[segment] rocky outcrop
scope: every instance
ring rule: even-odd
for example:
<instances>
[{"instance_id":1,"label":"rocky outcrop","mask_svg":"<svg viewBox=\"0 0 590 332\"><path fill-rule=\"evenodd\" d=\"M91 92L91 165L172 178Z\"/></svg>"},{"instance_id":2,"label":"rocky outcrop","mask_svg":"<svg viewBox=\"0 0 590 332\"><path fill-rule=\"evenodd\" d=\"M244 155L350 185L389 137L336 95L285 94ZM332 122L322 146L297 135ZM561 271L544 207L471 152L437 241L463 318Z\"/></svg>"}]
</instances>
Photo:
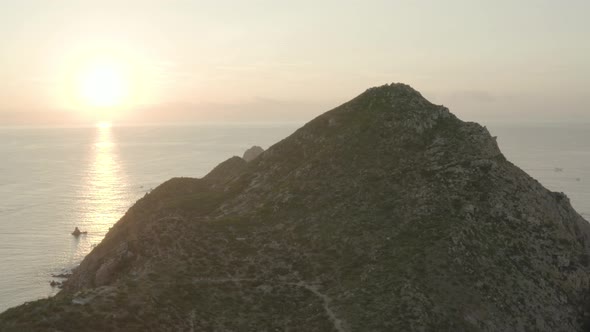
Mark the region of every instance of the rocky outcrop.
<instances>
[{"instance_id":1,"label":"rocky outcrop","mask_svg":"<svg viewBox=\"0 0 590 332\"><path fill-rule=\"evenodd\" d=\"M588 321L590 274L590 225L571 207L565 194L551 192L506 159L485 127L457 119L447 108L430 103L408 85L392 84L374 88L315 119L249 162L235 156L224 162L202 179L177 178L167 181L136 203L73 273L57 296L11 309L0 315L0 330L63 330L102 331L188 330L219 331L235 330L378 331L583 331ZM78 316L94 324L78 324Z\"/></svg>"},{"instance_id":2,"label":"rocky outcrop","mask_svg":"<svg viewBox=\"0 0 590 332\"><path fill-rule=\"evenodd\" d=\"M254 146L247 150L246 150L242 158L247 162L249 162L253 160L258 157L258 156L264 152L264 148L263 150L260 146Z\"/></svg>"}]
</instances>

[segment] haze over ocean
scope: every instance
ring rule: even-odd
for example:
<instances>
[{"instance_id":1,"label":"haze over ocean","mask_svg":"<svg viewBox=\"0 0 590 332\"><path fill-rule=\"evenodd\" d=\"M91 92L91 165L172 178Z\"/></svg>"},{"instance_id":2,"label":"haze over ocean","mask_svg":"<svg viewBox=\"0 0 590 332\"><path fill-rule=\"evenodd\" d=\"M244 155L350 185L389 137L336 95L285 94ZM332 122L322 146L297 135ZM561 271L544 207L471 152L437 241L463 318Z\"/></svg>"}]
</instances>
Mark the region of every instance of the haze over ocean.
<instances>
[{"instance_id":1,"label":"haze over ocean","mask_svg":"<svg viewBox=\"0 0 590 332\"><path fill-rule=\"evenodd\" d=\"M0 151L3 161L0 166L0 312L21 303L54 294L58 290L49 286L51 275L65 272L78 264L81 260L135 201L152 188L174 176L202 177L218 164L234 155L240 155L252 145L259 145L266 149L297 129L302 123L291 124L114 127L94 128L0 128ZM497 135L500 147L507 158L552 190L565 192L570 198L575 209L586 218L590 219L590 125L489 125L492 135ZM89 234L78 239L70 235L76 225Z\"/></svg>"}]
</instances>

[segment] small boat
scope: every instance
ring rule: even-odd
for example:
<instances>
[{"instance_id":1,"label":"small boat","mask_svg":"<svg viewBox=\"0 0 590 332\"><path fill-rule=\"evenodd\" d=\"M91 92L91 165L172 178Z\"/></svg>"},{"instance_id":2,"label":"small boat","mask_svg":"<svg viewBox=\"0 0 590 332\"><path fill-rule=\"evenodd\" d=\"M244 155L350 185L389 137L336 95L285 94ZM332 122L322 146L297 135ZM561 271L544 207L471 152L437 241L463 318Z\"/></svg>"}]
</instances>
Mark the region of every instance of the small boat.
<instances>
[{"instance_id":1,"label":"small boat","mask_svg":"<svg viewBox=\"0 0 590 332\"><path fill-rule=\"evenodd\" d=\"M562 172L563 170L563 168L559 168L558 167L554 168L554 171L557 172Z\"/></svg>"},{"instance_id":2,"label":"small boat","mask_svg":"<svg viewBox=\"0 0 590 332\"><path fill-rule=\"evenodd\" d=\"M78 227L75 227L75 229L71 234L76 237L81 236L79 235L87 234L87 231L80 231Z\"/></svg>"}]
</instances>

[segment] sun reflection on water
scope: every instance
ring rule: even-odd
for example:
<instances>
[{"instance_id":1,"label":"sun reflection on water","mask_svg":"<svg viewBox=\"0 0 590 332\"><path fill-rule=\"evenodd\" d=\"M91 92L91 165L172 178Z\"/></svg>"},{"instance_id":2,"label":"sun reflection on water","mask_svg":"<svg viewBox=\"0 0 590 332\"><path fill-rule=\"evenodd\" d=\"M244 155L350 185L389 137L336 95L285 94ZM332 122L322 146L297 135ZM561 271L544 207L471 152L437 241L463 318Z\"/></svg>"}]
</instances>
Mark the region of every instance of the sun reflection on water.
<instances>
[{"instance_id":1,"label":"sun reflection on water","mask_svg":"<svg viewBox=\"0 0 590 332\"><path fill-rule=\"evenodd\" d=\"M97 126L96 131L96 137L91 147L91 157L89 166L84 176L84 183L80 195L80 211L77 223L82 231L89 231L86 236L82 236L74 240L73 245L74 255L73 259L78 260L84 257L94 246L100 242L108 230L123 214L128 205L125 195L127 185L125 176L118 155L117 147L112 126Z\"/></svg>"}]
</instances>

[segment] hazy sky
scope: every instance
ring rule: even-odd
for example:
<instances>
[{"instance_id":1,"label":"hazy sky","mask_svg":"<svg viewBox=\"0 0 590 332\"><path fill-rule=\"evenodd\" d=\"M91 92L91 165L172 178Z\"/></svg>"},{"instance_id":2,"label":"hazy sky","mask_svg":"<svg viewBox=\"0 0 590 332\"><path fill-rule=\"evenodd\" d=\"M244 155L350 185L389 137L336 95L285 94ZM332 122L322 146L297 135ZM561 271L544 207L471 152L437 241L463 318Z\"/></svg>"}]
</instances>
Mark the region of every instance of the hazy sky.
<instances>
[{"instance_id":1,"label":"hazy sky","mask_svg":"<svg viewBox=\"0 0 590 332\"><path fill-rule=\"evenodd\" d=\"M99 118L85 110L72 110L64 100L65 78L82 56L95 53L112 54L133 67L133 89L139 91L132 101L132 107L118 111L115 117L117 121L228 121L261 120L284 121L308 119L357 95L369 87L390 82L407 82L435 103L443 104L464 119L482 121L590 121L590 19L590 1L499 0L363 1L302 0L294 1L219 0L213 1L124 1L0 0L0 124L48 121L53 123Z\"/></svg>"}]
</instances>

